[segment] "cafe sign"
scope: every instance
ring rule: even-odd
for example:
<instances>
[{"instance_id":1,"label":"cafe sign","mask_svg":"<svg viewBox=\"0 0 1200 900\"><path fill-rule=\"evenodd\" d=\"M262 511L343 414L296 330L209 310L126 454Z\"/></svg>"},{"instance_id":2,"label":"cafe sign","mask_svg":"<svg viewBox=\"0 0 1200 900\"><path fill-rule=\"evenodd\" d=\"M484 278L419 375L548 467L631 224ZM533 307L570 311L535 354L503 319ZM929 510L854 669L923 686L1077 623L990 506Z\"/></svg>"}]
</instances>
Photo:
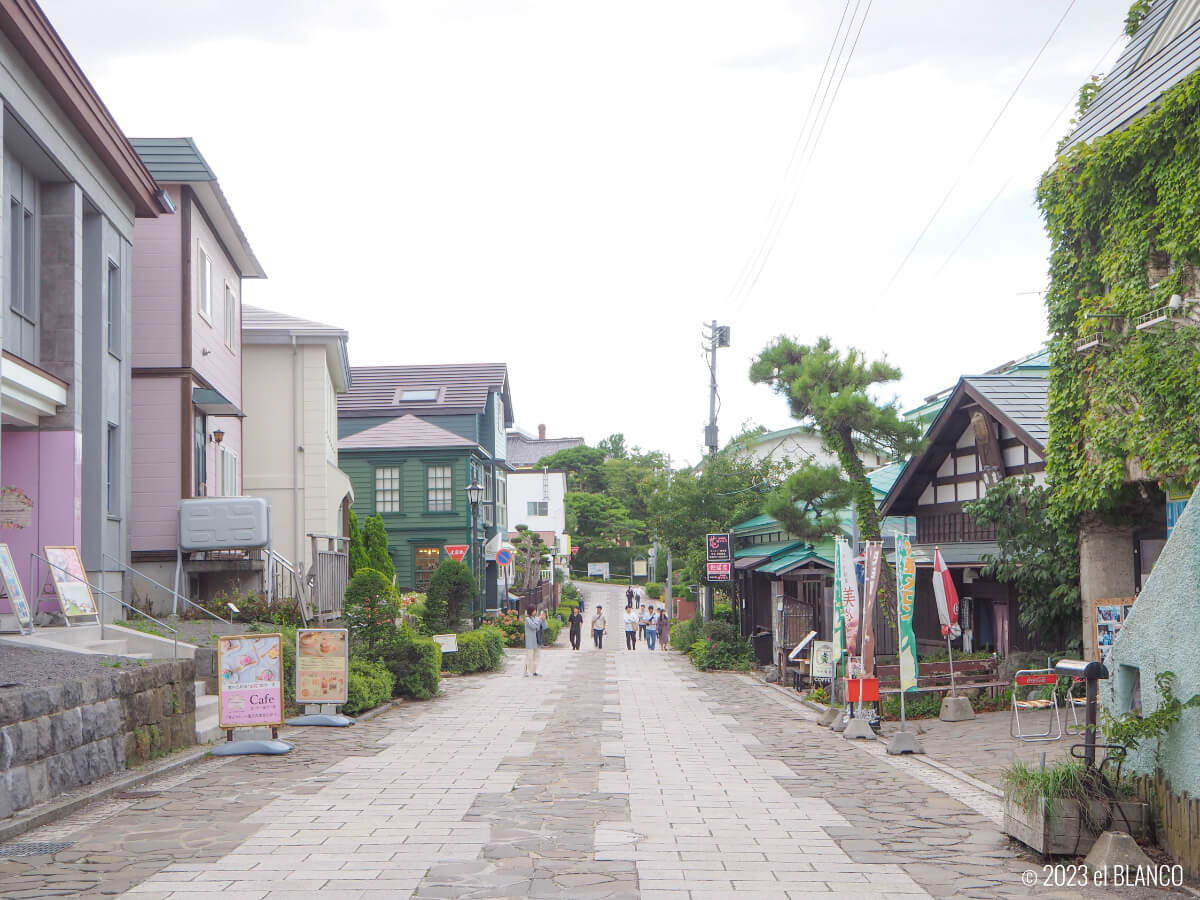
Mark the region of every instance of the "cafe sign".
<instances>
[{"instance_id":1,"label":"cafe sign","mask_svg":"<svg viewBox=\"0 0 1200 900\"><path fill-rule=\"evenodd\" d=\"M219 701L219 724L222 729L261 726L283 725L282 638L281 634L251 634L223 637L218 641Z\"/></svg>"},{"instance_id":2,"label":"cafe sign","mask_svg":"<svg viewBox=\"0 0 1200 900\"><path fill-rule=\"evenodd\" d=\"M341 704L347 702L348 678L348 631L344 629L298 629L297 634L296 679L296 701L302 704Z\"/></svg>"}]
</instances>

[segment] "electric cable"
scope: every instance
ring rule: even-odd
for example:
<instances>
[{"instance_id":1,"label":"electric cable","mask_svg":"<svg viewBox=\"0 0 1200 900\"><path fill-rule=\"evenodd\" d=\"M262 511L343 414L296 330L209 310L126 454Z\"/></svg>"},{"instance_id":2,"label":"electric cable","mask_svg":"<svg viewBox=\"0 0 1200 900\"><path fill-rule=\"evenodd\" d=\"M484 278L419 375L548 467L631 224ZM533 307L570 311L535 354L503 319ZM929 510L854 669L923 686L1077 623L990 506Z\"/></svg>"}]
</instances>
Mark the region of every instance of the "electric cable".
<instances>
[{"instance_id":1,"label":"electric cable","mask_svg":"<svg viewBox=\"0 0 1200 900\"><path fill-rule=\"evenodd\" d=\"M1058 31L1077 0L1069 0L1066 8L1024 72L977 145L960 170L958 174L892 275L879 296L872 304L884 299L937 218L961 183L970 167L984 147L1005 113Z\"/></svg>"}]
</instances>

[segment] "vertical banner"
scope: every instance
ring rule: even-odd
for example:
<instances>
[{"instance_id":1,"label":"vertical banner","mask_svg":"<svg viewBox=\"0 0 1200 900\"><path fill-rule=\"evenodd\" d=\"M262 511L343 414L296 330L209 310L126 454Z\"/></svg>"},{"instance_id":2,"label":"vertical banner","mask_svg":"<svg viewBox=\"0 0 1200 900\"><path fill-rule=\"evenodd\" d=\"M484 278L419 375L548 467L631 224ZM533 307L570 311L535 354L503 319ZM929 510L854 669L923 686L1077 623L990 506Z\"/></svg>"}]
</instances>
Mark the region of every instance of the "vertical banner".
<instances>
[{"instance_id":1,"label":"vertical banner","mask_svg":"<svg viewBox=\"0 0 1200 900\"><path fill-rule=\"evenodd\" d=\"M900 688L904 692L915 691L917 686L918 669L917 650L913 625L913 617L915 606L915 582L916 570L909 535L899 533L896 537L896 572L897 582Z\"/></svg>"},{"instance_id":2,"label":"vertical banner","mask_svg":"<svg viewBox=\"0 0 1200 900\"><path fill-rule=\"evenodd\" d=\"M862 638L862 659L864 675L868 678L874 677L875 640L874 623L880 585L882 562L882 541L870 541L865 544L864 557L864 586L861 628Z\"/></svg>"},{"instance_id":3,"label":"vertical banner","mask_svg":"<svg viewBox=\"0 0 1200 900\"><path fill-rule=\"evenodd\" d=\"M859 601L857 579L852 550L848 542L844 541L839 544L838 559L841 571L841 583L842 613L844 621L845 641L846 648L850 656L857 656L859 652Z\"/></svg>"},{"instance_id":4,"label":"vertical banner","mask_svg":"<svg viewBox=\"0 0 1200 900\"><path fill-rule=\"evenodd\" d=\"M842 606L842 584L841 551L842 538L838 538L835 543L834 578L833 604L834 608L833 639L836 654L835 659L840 659L842 652L846 649L843 611Z\"/></svg>"}]
</instances>

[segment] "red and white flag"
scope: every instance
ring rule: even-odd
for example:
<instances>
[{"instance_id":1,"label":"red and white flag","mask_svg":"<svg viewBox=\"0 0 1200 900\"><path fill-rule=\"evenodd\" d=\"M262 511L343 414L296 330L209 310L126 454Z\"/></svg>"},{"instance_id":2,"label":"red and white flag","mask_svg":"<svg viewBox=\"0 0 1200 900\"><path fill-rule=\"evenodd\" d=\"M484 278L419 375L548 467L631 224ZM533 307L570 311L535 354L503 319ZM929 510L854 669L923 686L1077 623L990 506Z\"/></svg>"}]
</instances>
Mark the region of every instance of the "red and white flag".
<instances>
[{"instance_id":1,"label":"red and white flag","mask_svg":"<svg viewBox=\"0 0 1200 900\"><path fill-rule=\"evenodd\" d=\"M959 600L951 574L944 561L939 548L935 547L934 554L933 585L936 598L942 635L957 638L961 635L961 629L958 621L959 607Z\"/></svg>"}]
</instances>

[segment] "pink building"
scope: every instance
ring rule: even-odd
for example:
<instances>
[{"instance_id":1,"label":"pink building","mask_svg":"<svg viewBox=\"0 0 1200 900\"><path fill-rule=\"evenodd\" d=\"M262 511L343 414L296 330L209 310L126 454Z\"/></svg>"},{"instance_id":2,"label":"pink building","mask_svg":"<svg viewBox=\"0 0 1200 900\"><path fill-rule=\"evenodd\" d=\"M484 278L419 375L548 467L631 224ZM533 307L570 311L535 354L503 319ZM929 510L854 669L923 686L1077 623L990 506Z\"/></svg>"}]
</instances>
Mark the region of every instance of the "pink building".
<instances>
[{"instance_id":1,"label":"pink building","mask_svg":"<svg viewBox=\"0 0 1200 900\"><path fill-rule=\"evenodd\" d=\"M133 325L133 465L138 476L132 488L130 547L133 567L165 585L172 582L178 539L177 512L179 500L204 496L237 496L242 494L242 367L241 324L243 279L266 277L210 168L190 138L133 139L138 154L178 209L177 215L138 223L134 242ZM212 560L189 563L187 595L193 597L236 587L246 590L247 565Z\"/></svg>"}]
</instances>

